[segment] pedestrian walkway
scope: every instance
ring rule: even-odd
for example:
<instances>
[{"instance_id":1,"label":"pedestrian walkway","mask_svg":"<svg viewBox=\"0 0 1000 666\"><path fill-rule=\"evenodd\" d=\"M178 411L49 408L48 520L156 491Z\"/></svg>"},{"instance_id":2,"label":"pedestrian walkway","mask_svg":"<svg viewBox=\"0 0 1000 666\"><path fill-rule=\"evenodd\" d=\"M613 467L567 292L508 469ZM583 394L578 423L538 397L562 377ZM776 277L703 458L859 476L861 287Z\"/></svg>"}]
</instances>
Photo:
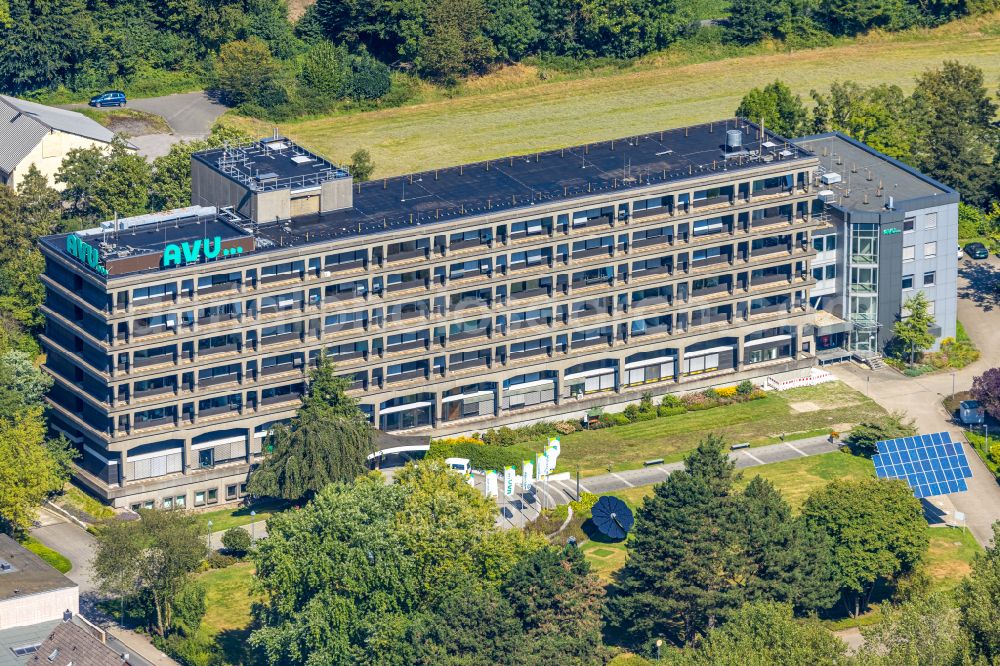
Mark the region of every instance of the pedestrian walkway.
<instances>
[{"instance_id":1,"label":"pedestrian walkway","mask_svg":"<svg viewBox=\"0 0 1000 666\"><path fill-rule=\"evenodd\" d=\"M577 498L577 483L575 479L555 481L547 480L526 491L519 485L515 487L515 494L509 498L502 495L496 499L501 514L497 524L505 528L522 527L537 518L541 510L570 502ZM732 451L728 455L734 461L737 469L743 469L838 451L838 446L829 442L827 437L821 436ZM581 478L578 489L582 493L604 494L641 486L646 486L662 482L672 472L683 468L683 461ZM484 480L477 479L477 487L484 490Z\"/></svg>"}]
</instances>

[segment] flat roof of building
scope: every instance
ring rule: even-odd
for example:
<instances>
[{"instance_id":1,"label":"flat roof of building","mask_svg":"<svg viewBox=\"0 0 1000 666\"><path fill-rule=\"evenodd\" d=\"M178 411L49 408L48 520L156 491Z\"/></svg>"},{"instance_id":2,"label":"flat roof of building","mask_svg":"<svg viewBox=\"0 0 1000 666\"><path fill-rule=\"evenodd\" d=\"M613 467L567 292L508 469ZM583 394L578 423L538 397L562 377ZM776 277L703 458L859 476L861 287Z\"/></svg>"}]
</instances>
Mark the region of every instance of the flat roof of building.
<instances>
[{"instance_id":1,"label":"flat roof of building","mask_svg":"<svg viewBox=\"0 0 1000 666\"><path fill-rule=\"evenodd\" d=\"M779 161L792 161L812 157L810 152L782 138L743 119L730 119L536 153L508 157L355 184L352 208L261 226L261 233L280 245L355 236L516 209L614 191L748 169ZM729 130L740 132L741 149L727 151L726 142Z\"/></svg>"},{"instance_id":2,"label":"flat roof of building","mask_svg":"<svg viewBox=\"0 0 1000 666\"><path fill-rule=\"evenodd\" d=\"M350 176L348 171L282 137L277 135L244 144L228 145L195 153L194 159L246 186L253 191L264 191L287 188L293 189L317 186L327 181Z\"/></svg>"},{"instance_id":3,"label":"flat roof of building","mask_svg":"<svg viewBox=\"0 0 1000 666\"><path fill-rule=\"evenodd\" d=\"M132 219L115 231L112 222L77 234L98 248L102 260L162 252L164 246L220 237L223 241L253 234L256 251L363 236L389 231L412 228L484 214L518 211L527 215L533 206L562 200L571 206L574 199L626 190L813 158L810 151L746 120L731 119L554 150L492 160L355 184L352 208L254 225L225 210L217 213L195 207ZM258 162L265 159L281 181L296 169L314 170L307 162L297 166L291 160L302 149L279 136L257 144L279 141L285 146L240 166L245 175L229 177L259 179ZM194 158L216 170L226 147L195 154ZM41 239L48 248L67 255L65 234ZM738 148L727 143L728 132L738 133ZM147 267L127 271L151 270Z\"/></svg>"},{"instance_id":4,"label":"flat roof of building","mask_svg":"<svg viewBox=\"0 0 1000 666\"><path fill-rule=\"evenodd\" d=\"M5 534L0 534L0 602L16 598L57 590L76 587L75 583ZM4 563L10 564L10 568L5 570Z\"/></svg>"},{"instance_id":5,"label":"flat roof of building","mask_svg":"<svg viewBox=\"0 0 1000 666\"><path fill-rule=\"evenodd\" d=\"M835 193L836 199L833 203L847 210L878 212L886 210L889 196L893 198L894 207L899 207L908 202L920 201L919 208L934 205L933 198L942 196L941 205L957 200L957 193L952 189L921 173L917 170L839 132L834 132L793 139L796 144L814 153L820 161L821 174L837 173L841 178L839 182L831 184L820 184L821 189L829 189Z\"/></svg>"}]
</instances>

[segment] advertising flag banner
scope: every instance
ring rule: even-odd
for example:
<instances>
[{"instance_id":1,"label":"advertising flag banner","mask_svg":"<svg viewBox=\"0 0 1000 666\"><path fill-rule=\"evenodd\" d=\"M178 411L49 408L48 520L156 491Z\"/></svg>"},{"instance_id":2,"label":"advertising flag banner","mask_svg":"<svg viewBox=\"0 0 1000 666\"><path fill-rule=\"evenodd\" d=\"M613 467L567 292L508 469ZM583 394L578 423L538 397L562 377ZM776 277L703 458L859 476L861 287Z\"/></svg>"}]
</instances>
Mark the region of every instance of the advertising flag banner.
<instances>
[{"instance_id":1,"label":"advertising flag banner","mask_svg":"<svg viewBox=\"0 0 1000 666\"><path fill-rule=\"evenodd\" d=\"M533 482L533 478L534 466L530 460L524 460L522 467L522 485L525 491L531 490Z\"/></svg>"},{"instance_id":2,"label":"advertising flag banner","mask_svg":"<svg viewBox=\"0 0 1000 666\"><path fill-rule=\"evenodd\" d=\"M512 496L514 493L516 472L516 468L513 466L509 466L505 468L504 475L504 484L505 496Z\"/></svg>"},{"instance_id":3,"label":"advertising flag banner","mask_svg":"<svg viewBox=\"0 0 1000 666\"><path fill-rule=\"evenodd\" d=\"M486 497L498 497L498 472L491 470L486 473Z\"/></svg>"},{"instance_id":4,"label":"advertising flag banner","mask_svg":"<svg viewBox=\"0 0 1000 666\"><path fill-rule=\"evenodd\" d=\"M549 472L548 461L546 453L541 453L537 455L537 479L540 481L546 477Z\"/></svg>"}]
</instances>

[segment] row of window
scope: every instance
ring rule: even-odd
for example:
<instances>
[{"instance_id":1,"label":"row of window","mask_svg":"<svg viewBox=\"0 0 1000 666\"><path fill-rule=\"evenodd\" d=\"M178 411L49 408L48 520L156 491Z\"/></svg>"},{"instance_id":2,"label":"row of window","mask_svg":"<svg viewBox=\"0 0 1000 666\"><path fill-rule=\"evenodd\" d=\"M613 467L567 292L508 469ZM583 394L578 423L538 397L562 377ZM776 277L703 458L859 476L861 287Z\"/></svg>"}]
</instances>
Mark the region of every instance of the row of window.
<instances>
[{"instance_id":1,"label":"row of window","mask_svg":"<svg viewBox=\"0 0 1000 666\"><path fill-rule=\"evenodd\" d=\"M208 506L218 504L220 495L218 487L194 491L192 506L197 507ZM187 494L180 495L167 495L160 498L158 507L167 510L187 508ZM226 484L224 491L225 501L234 501L246 495L246 482L237 484ZM156 500L151 499L140 502L134 502L130 504L130 508L133 512L137 512L141 509L157 509Z\"/></svg>"}]
</instances>

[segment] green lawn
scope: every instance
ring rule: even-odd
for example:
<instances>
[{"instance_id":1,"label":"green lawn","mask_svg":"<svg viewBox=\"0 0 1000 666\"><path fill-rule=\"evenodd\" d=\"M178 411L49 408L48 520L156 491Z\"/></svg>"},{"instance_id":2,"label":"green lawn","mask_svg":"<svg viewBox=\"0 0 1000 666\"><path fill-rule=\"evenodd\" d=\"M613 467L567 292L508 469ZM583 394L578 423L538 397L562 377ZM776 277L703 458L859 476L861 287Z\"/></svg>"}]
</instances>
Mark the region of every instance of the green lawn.
<instances>
[{"instance_id":1,"label":"green lawn","mask_svg":"<svg viewBox=\"0 0 1000 666\"><path fill-rule=\"evenodd\" d=\"M250 612L252 600L250 592L254 574L254 569L252 563L244 562L220 569L210 570L197 575L197 580L206 586L206 613L197 636L206 641L217 642L222 649L226 664L241 664L246 639L249 633L248 628L251 617Z\"/></svg>"},{"instance_id":2,"label":"green lawn","mask_svg":"<svg viewBox=\"0 0 1000 666\"><path fill-rule=\"evenodd\" d=\"M651 459L680 460L706 433L714 432L723 436L729 443L749 442L754 446L773 443L781 433L801 433L807 436L823 435L833 429L842 430L865 419L883 414L884 410L869 398L840 382L832 382L822 385L769 393L765 399L666 417L610 428L575 433L561 437L562 449L559 464L561 470L573 471L578 465L583 476L606 473L610 464L613 470L632 469Z\"/></svg>"},{"instance_id":3,"label":"green lawn","mask_svg":"<svg viewBox=\"0 0 1000 666\"><path fill-rule=\"evenodd\" d=\"M361 113L341 114L277 124L280 132L325 156L342 163L359 147L371 151L376 178L632 135L731 116L748 89L781 79L808 102L810 89L826 90L833 81L853 80L866 85L892 83L912 91L916 75L949 59L983 68L987 85L994 89L1000 76L1000 13L956 21L935 29L871 35L844 41L830 47L792 51L781 45L753 46L757 54L719 60L732 50L725 44L682 44L664 53L650 55L633 66L566 75L546 70L544 81L537 66L519 65L464 85L457 96L446 98L444 91L407 106ZM272 123L227 115L223 121L262 136L271 134Z\"/></svg>"},{"instance_id":4,"label":"green lawn","mask_svg":"<svg viewBox=\"0 0 1000 666\"><path fill-rule=\"evenodd\" d=\"M249 525L253 522L261 523L275 513L283 511L289 507L289 503L279 500L268 500L259 501L249 506L232 507L196 514L203 530L207 530L207 521L212 520L211 532L224 531L232 527ZM256 511L255 518L250 515L251 510Z\"/></svg>"},{"instance_id":5,"label":"green lawn","mask_svg":"<svg viewBox=\"0 0 1000 666\"><path fill-rule=\"evenodd\" d=\"M72 567L70 560L58 552L46 546L33 537L29 536L20 542L26 549L37 555L46 562L59 571L64 574L70 571Z\"/></svg>"},{"instance_id":6,"label":"green lawn","mask_svg":"<svg viewBox=\"0 0 1000 666\"><path fill-rule=\"evenodd\" d=\"M112 518L114 516L114 512L112 508L104 504L75 486L67 482L64 488L63 494L56 499L56 502L66 507L70 507L87 515L95 522Z\"/></svg>"},{"instance_id":7,"label":"green lawn","mask_svg":"<svg viewBox=\"0 0 1000 666\"><path fill-rule=\"evenodd\" d=\"M939 590L951 590L971 572L971 564L976 555L983 550L969 530L942 526L928 528L930 543L926 561L926 570L932 581L932 586Z\"/></svg>"}]
</instances>

